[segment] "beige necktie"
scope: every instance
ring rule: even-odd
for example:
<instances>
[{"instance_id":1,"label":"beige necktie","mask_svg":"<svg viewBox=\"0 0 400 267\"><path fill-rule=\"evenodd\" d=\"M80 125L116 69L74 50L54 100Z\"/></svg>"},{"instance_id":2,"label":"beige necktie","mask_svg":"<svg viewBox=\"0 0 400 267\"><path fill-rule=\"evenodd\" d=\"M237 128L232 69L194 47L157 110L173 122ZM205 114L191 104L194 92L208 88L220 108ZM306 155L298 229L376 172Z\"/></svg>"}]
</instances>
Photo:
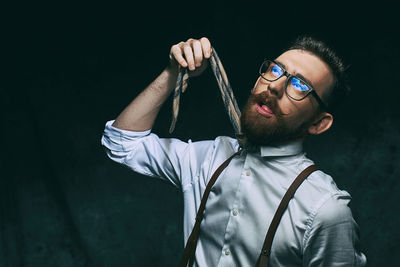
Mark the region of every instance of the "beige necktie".
<instances>
[{"instance_id":1,"label":"beige necktie","mask_svg":"<svg viewBox=\"0 0 400 267\"><path fill-rule=\"evenodd\" d=\"M223 66L214 48L212 50L212 54L210 58L210 64L217 81L225 108L229 116L230 120L235 132L236 136L241 136L240 117L241 113L229 82L225 71ZM188 85L189 74L187 68L182 68L178 75L173 97L172 122L168 133L172 133L175 127L179 111L180 97L182 93L184 93Z\"/></svg>"}]
</instances>

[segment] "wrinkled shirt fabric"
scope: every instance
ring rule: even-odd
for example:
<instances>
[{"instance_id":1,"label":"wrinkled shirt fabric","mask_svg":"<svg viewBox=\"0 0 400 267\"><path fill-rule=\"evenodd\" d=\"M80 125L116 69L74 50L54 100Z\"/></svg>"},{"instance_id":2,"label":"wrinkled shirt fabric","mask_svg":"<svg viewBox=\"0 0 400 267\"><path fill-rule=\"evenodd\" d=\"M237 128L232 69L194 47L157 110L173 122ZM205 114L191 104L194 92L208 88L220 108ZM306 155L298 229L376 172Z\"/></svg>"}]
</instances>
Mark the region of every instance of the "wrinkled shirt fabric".
<instances>
[{"instance_id":1,"label":"wrinkled shirt fabric","mask_svg":"<svg viewBox=\"0 0 400 267\"><path fill-rule=\"evenodd\" d=\"M315 163L307 157L302 148L302 141L288 143L278 147L264 146L254 152L244 151L233 159L214 184L207 201L195 255L195 266L206 267L221 266L255 266L269 226L280 202L288 188L301 171ZM351 198L348 192L338 189L332 177L319 170L312 173L297 190L282 218L273 241L269 262L271 267L324 266L334 267L345 266L366 266L366 257L359 249L359 236L358 227L348 206ZM185 142L171 138L160 138L149 131L137 132L118 129L112 126L113 121L107 121L101 141L111 159L128 167L138 173L168 181L182 191L184 207L183 216L184 245L187 240L194 225L197 211L207 184L215 170L229 157L239 149L238 140L228 137L218 137L214 140L193 142Z\"/></svg>"}]
</instances>

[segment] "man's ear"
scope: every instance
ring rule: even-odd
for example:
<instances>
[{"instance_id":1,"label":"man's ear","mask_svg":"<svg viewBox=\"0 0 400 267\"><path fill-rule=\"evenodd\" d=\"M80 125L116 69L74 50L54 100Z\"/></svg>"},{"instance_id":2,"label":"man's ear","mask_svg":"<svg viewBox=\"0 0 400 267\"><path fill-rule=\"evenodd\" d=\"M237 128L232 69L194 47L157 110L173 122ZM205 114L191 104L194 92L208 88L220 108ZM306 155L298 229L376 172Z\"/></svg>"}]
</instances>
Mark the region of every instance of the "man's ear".
<instances>
[{"instance_id":1,"label":"man's ear","mask_svg":"<svg viewBox=\"0 0 400 267\"><path fill-rule=\"evenodd\" d=\"M317 135L322 133L326 131L331 128L333 121L333 117L330 113L324 112L318 115L317 115L313 122L308 129L309 134Z\"/></svg>"}]
</instances>

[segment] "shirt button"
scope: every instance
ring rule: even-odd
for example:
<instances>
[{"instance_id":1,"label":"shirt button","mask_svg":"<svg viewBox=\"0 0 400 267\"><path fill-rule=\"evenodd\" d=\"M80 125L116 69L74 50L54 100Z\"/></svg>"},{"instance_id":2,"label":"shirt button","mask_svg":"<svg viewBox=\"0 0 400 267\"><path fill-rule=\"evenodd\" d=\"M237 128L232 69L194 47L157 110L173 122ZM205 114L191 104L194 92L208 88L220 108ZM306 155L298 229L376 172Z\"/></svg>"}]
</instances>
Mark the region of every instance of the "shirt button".
<instances>
[{"instance_id":1,"label":"shirt button","mask_svg":"<svg viewBox=\"0 0 400 267\"><path fill-rule=\"evenodd\" d=\"M225 250L225 255L230 255L230 250L228 249Z\"/></svg>"},{"instance_id":2,"label":"shirt button","mask_svg":"<svg viewBox=\"0 0 400 267\"><path fill-rule=\"evenodd\" d=\"M248 170L245 172L246 176L250 176L251 172L252 171Z\"/></svg>"},{"instance_id":3,"label":"shirt button","mask_svg":"<svg viewBox=\"0 0 400 267\"><path fill-rule=\"evenodd\" d=\"M237 216L239 212L237 211L239 210L234 209L233 211L233 215L236 216Z\"/></svg>"}]
</instances>

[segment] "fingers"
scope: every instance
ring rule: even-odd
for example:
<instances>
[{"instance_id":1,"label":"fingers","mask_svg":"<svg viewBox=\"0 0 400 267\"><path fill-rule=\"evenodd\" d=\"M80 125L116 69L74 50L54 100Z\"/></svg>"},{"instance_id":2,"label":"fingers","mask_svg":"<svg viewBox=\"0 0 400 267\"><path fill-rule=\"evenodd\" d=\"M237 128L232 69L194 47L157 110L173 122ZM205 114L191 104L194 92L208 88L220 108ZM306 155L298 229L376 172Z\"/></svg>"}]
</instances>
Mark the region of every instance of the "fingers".
<instances>
[{"instance_id":1,"label":"fingers","mask_svg":"<svg viewBox=\"0 0 400 267\"><path fill-rule=\"evenodd\" d=\"M200 40L202 47L203 53L206 59L210 58L212 50L210 41L205 37L201 38Z\"/></svg>"},{"instance_id":2,"label":"fingers","mask_svg":"<svg viewBox=\"0 0 400 267\"><path fill-rule=\"evenodd\" d=\"M200 67L202 63L203 59L203 53L200 41L196 40L195 39L192 43L192 46L194 55L194 59L195 67Z\"/></svg>"},{"instance_id":3,"label":"fingers","mask_svg":"<svg viewBox=\"0 0 400 267\"><path fill-rule=\"evenodd\" d=\"M179 65L185 68L188 67L192 71L199 67L203 64L204 60L210 58L212 49L210 41L204 37L199 40L195 39L189 39L185 42L181 42L177 44L172 46L170 52L170 56L171 60L174 59L179 63Z\"/></svg>"},{"instance_id":4,"label":"fingers","mask_svg":"<svg viewBox=\"0 0 400 267\"><path fill-rule=\"evenodd\" d=\"M191 46L187 44L186 43L183 47L184 55L187 63L189 67L189 70L193 70L195 69L194 58L193 54L194 54Z\"/></svg>"},{"instance_id":5,"label":"fingers","mask_svg":"<svg viewBox=\"0 0 400 267\"><path fill-rule=\"evenodd\" d=\"M187 63L182 54L182 52L180 46L181 42L180 44L173 45L171 48L170 57L171 59L175 59L181 66L185 68L187 67Z\"/></svg>"}]
</instances>

